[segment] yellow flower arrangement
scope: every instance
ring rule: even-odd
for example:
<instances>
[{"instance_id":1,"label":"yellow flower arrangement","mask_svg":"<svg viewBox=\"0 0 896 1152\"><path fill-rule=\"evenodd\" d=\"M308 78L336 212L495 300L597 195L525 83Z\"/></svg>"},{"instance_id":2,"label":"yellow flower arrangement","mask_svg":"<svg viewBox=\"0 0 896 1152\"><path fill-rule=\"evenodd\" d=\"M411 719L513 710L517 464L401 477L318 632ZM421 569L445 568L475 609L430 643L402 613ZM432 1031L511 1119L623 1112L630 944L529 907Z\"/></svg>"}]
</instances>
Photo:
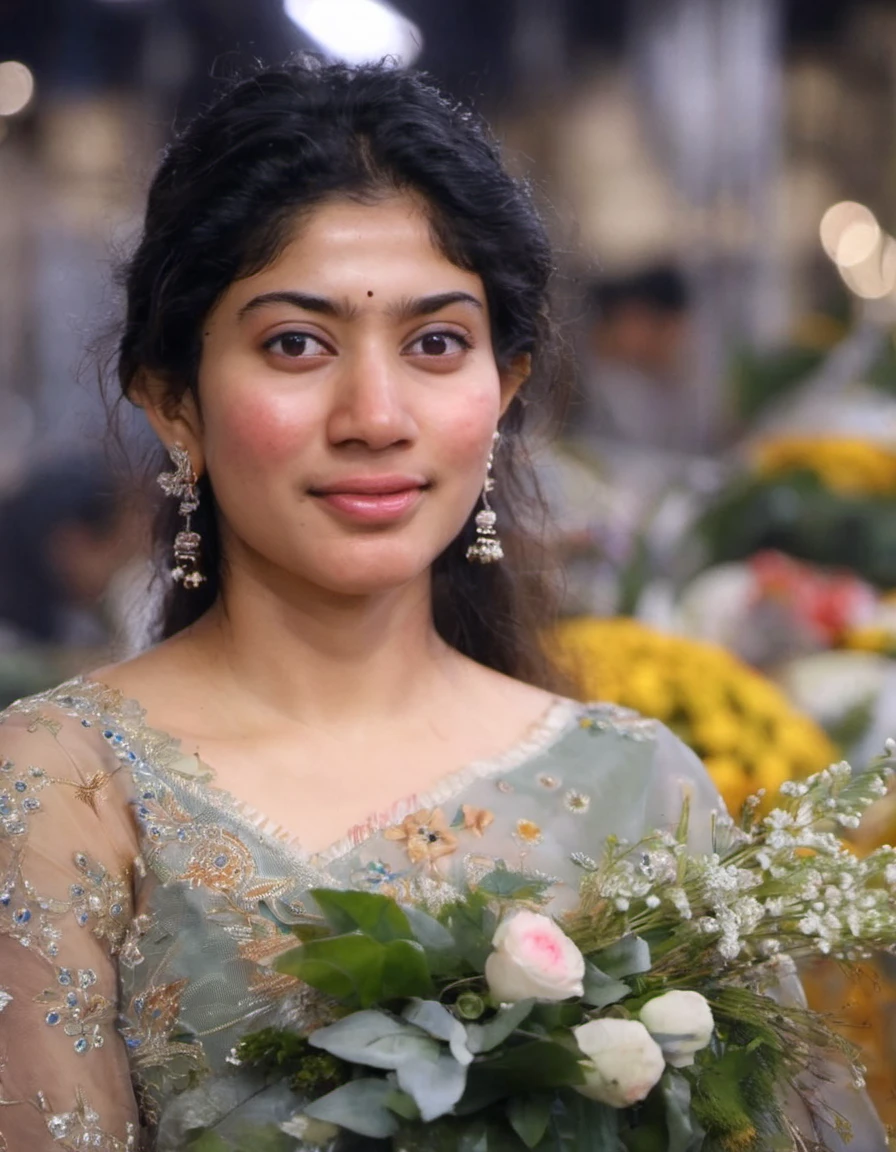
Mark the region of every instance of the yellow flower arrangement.
<instances>
[{"instance_id":1,"label":"yellow flower arrangement","mask_svg":"<svg viewBox=\"0 0 896 1152\"><path fill-rule=\"evenodd\" d=\"M890 447L857 437L836 436L773 437L755 446L752 460L754 468L761 476L771 478L797 470L808 470L814 473L824 485L833 491L848 496L881 496L896 495L896 446Z\"/></svg>"},{"instance_id":2,"label":"yellow flower arrangement","mask_svg":"<svg viewBox=\"0 0 896 1152\"><path fill-rule=\"evenodd\" d=\"M823 768L837 758L837 749L814 721L796 711L774 684L718 646L653 630L631 619L578 618L562 622L551 646L553 656L579 687L582 698L609 700L663 721L702 757L730 810L736 813L747 796L763 787L773 792L786 779L803 776Z\"/></svg>"}]
</instances>

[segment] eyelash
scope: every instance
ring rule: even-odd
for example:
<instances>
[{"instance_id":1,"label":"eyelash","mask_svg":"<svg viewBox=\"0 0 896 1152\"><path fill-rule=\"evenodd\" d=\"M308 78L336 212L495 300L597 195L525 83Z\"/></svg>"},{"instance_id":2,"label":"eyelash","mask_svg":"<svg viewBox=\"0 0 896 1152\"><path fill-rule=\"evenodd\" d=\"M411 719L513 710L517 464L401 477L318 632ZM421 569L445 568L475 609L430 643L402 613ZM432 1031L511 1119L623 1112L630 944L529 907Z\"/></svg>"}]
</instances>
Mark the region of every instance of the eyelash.
<instances>
[{"instance_id":1,"label":"eyelash","mask_svg":"<svg viewBox=\"0 0 896 1152\"><path fill-rule=\"evenodd\" d=\"M433 330L422 334L412 341L408 348L428 337L434 336L456 341L463 351L470 351L474 345L469 337L457 332L445 330ZM264 342L263 347L266 351L274 351L277 343L288 337L298 337L314 342L322 347L327 347L324 341L310 333L299 330L289 330L277 334ZM307 356L300 356L290 357L285 358L298 360L313 357ZM440 357L432 357L436 359L445 358L451 353L447 353Z\"/></svg>"}]
</instances>

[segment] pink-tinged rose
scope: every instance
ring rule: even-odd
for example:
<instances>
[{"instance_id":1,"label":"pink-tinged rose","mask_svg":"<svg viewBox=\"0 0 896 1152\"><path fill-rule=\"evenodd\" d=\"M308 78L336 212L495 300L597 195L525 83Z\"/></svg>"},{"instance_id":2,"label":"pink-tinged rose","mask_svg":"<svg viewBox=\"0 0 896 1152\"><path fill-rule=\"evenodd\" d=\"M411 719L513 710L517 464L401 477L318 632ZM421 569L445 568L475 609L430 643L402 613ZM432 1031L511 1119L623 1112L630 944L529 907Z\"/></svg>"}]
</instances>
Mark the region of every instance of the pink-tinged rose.
<instances>
[{"instance_id":1,"label":"pink-tinged rose","mask_svg":"<svg viewBox=\"0 0 896 1152\"><path fill-rule=\"evenodd\" d=\"M587 1059L582 1066L586 1079L585 1085L576 1085L576 1090L586 1096L617 1108L628 1107L644 1099L664 1074L665 1063L663 1052L641 1022L609 1017L587 1022L573 1029L579 1047Z\"/></svg>"},{"instance_id":2,"label":"pink-tinged rose","mask_svg":"<svg viewBox=\"0 0 896 1152\"><path fill-rule=\"evenodd\" d=\"M494 950L486 962L485 975L492 995L503 1004L531 998L553 1001L560 1001L583 994L584 958L576 946L548 916L521 910L500 923L492 942Z\"/></svg>"}]
</instances>

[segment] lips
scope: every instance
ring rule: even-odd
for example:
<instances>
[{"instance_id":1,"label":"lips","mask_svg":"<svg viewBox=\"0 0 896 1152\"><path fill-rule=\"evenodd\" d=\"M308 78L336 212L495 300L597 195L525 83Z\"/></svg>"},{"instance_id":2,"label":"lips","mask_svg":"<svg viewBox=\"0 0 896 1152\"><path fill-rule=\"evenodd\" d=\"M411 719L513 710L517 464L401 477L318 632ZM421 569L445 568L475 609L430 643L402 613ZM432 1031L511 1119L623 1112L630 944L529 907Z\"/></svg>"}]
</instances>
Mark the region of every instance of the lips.
<instances>
[{"instance_id":1,"label":"lips","mask_svg":"<svg viewBox=\"0 0 896 1152\"><path fill-rule=\"evenodd\" d=\"M321 500L322 504L341 519L368 524L386 524L401 520L417 506L429 485L423 478L409 476L384 476L380 477L354 477L311 489L311 494Z\"/></svg>"},{"instance_id":2,"label":"lips","mask_svg":"<svg viewBox=\"0 0 896 1152\"><path fill-rule=\"evenodd\" d=\"M423 478L418 476L389 475L369 477L352 477L313 487L310 493L317 496L344 495L361 496L384 496L427 488L430 484Z\"/></svg>"}]
</instances>

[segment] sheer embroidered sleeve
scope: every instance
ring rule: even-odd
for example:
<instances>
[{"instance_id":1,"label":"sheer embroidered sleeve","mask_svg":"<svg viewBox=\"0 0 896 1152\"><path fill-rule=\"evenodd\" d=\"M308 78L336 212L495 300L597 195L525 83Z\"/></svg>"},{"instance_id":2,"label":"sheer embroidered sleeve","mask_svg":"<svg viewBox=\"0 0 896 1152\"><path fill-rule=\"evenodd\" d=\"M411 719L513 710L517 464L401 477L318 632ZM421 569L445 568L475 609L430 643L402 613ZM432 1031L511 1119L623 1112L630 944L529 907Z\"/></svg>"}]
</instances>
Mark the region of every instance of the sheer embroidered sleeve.
<instances>
[{"instance_id":1,"label":"sheer embroidered sleeve","mask_svg":"<svg viewBox=\"0 0 896 1152\"><path fill-rule=\"evenodd\" d=\"M119 765L90 726L50 708L18 707L0 715L0 1151L98 1149L102 1152L126 1152L137 1147L137 1112L124 1043L116 1030L118 955L125 943L132 914L130 866L136 851L126 798L118 779Z\"/></svg>"}]
</instances>

